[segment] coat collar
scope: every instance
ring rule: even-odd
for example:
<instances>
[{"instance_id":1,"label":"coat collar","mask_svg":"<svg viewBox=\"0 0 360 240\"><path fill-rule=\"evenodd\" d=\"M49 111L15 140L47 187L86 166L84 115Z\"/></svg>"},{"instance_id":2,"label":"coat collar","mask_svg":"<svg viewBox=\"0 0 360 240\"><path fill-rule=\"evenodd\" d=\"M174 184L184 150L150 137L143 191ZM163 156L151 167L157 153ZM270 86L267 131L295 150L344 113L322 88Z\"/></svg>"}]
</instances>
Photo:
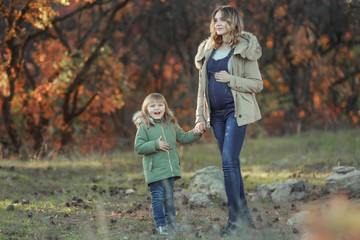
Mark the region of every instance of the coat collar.
<instances>
[{"instance_id":1,"label":"coat collar","mask_svg":"<svg viewBox=\"0 0 360 240\"><path fill-rule=\"evenodd\" d=\"M236 46L234 51L234 55L238 54L242 57L249 60L257 60L261 57L262 53L261 47L257 39L253 34L248 32L244 32L239 38L239 42ZM198 69L200 69L202 64L203 59L205 58L207 59L211 54L213 50L212 45L211 39L209 38L208 38L201 43L198 48L198 51L195 57L195 64Z\"/></svg>"}]
</instances>

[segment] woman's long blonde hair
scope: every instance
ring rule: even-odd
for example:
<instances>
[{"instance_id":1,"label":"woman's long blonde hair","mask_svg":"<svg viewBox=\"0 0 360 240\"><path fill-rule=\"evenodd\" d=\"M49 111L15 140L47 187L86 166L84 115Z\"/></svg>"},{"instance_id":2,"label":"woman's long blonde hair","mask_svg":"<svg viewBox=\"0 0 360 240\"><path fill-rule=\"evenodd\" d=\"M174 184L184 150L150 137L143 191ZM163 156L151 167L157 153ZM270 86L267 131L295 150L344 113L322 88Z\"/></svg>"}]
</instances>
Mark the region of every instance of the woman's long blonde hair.
<instances>
[{"instance_id":1,"label":"woman's long blonde hair","mask_svg":"<svg viewBox=\"0 0 360 240\"><path fill-rule=\"evenodd\" d=\"M211 39L213 43L213 48L216 49L220 47L223 41L222 36L217 34L216 32L214 19L216 14L220 11L222 13L222 17L229 23L230 29L229 35L230 37L230 47L233 48L238 44L239 40L238 38L242 35L244 27L243 19L240 13L237 9L232 6L228 5L224 5L226 6L221 6L215 9L211 17L212 17L210 27Z\"/></svg>"},{"instance_id":2,"label":"woman's long blonde hair","mask_svg":"<svg viewBox=\"0 0 360 240\"><path fill-rule=\"evenodd\" d=\"M155 102L159 103L160 102L164 103L165 107L165 112L163 117L163 121L167 124L170 124L168 123L172 122L176 125L177 121L172 112L169 108L167 102L165 98L162 94L158 93L151 93L145 98L143 103L142 105L141 112L143 121L144 121L148 128L150 128L153 124L150 119L152 119L151 118L147 109L148 105Z\"/></svg>"}]
</instances>

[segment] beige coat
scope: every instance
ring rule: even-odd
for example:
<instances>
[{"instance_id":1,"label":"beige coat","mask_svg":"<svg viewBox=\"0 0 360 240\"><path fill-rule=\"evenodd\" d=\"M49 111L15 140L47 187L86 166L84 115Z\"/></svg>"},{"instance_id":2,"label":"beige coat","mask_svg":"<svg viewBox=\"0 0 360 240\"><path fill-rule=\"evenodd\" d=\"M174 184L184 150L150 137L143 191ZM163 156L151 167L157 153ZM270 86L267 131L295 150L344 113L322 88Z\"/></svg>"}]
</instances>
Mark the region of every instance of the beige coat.
<instances>
[{"instance_id":1,"label":"beige coat","mask_svg":"<svg viewBox=\"0 0 360 240\"><path fill-rule=\"evenodd\" d=\"M230 81L228 85L231 90L234 99L235 107L235 115L238 125L240 126L254 122L262 118L259 107L255 97L255 93L259 93L263 88L263 83L257 61L261 55L261 48L258 41L255 36L245 31L243 35L240 39L240 41L236 46L233 54L232 63L232 68L230 72ZM195 57L195 64L199 71L199 82L197 100L196 119L196 123L201 122L206 122L207 127L210 127L210 110L208 92L208 88L207 63L213 50L210 39L207 39L199 45L197 53Z\"/></svg>"}]
</instances>

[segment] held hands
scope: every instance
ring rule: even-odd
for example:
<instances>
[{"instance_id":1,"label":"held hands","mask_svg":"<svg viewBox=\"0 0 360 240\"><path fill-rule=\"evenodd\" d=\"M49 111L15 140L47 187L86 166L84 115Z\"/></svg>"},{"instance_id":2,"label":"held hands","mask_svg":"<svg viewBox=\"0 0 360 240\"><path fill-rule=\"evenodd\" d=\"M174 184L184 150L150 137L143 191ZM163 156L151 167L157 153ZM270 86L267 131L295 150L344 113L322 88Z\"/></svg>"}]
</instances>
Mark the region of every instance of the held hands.
<instances>
[{"instance_id":1,"label":"held hands","mask_svg":"<svg viewBox=\"0 0 360 240\"><path fill-rule=\"evenodd\" d=\"M214 75L214 76L216 80L216 81L226 83L230 82L230 74L226 71L223 70L223 71L216 72Z\"/></svg>"},{"instance_id":2,"label":"held hands","mask_svg":"<svg viewBox=\"0 0 360 240\"><path fill-rule=\"evenodd\" d=\"M205 122L200 122L196 123L194 130L193 129L194 135L197 135L198 136L203 134L206 130L206 126Z\"/></svg>"},{"instance_id":3,"label":"held hands","mask_svg":"<svg viewBox=\"0 0 360 240\"><path fill-rule=\"evenodd\" d=\"M169 150L170 148L170 147L169 143L162 141L161 142L162 137L161 135L158 139L159 147L160 150L165 151Z\"/></svg>"}]
</instances>

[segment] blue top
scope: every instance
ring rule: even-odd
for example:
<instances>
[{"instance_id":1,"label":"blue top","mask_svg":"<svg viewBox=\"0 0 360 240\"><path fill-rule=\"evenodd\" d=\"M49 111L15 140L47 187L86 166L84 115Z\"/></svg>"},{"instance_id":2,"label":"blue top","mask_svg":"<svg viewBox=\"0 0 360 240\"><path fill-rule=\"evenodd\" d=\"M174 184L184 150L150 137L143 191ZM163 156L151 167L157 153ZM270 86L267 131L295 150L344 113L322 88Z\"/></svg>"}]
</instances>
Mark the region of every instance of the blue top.
<instances>
[{"instance_id":1,"label":"blue top","mask_svg":"<svg viewBox=\"0 0 360 240\"><path fill-rule=\"evenodd\" d=\"M214 76L215 73L221 71L225 70L229 73L228 65L229 59L233 56L234 49L232 49L227 56L221 59L215 60L213 56L217 50L214 50L207 64L208 84L208 90L210 105L211 109L230 109L228 108L234 109L234 100L230 89L227 83L217 82Z\"/></svg>"}]
</instances>

